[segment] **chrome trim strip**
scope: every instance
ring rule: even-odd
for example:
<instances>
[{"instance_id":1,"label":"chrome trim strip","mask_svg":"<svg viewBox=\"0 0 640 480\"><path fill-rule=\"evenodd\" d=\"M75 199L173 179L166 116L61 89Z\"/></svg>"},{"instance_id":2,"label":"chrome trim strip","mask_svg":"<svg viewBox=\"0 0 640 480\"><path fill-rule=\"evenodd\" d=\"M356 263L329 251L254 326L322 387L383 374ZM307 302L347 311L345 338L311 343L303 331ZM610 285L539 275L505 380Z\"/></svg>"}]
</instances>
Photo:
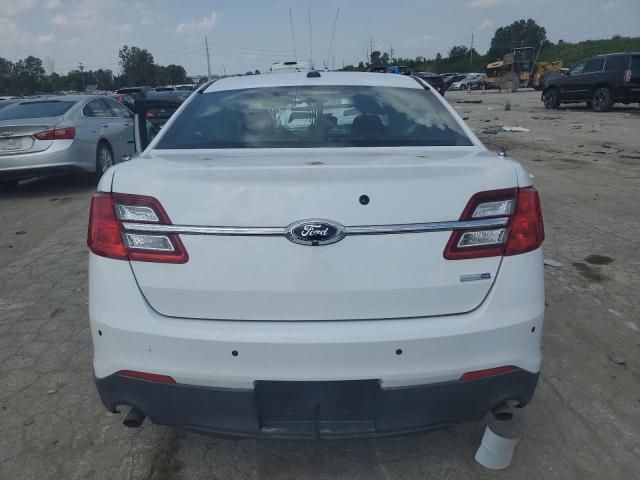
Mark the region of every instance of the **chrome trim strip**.
<instances>
[{"instance_id":1,"label":"chrome trim strip","mask_svg":"<svg viewBox=\"0 0 640 480\"><path fill-rule=\"evenodd\" d=\"M179 225L164 225L141 223L123 222L123 226L126 231L135 231L159 233L193 234L198 235L216 235L239 236L285 236L285 227L212 227Z\"/></svg>"},{"instance_id":2,"label":"chrome trim strip","mask_svg":"<svg viewBox=\"0 0 640 480\"><path fill-rule=\"evenodd\" d=\"M378 225L345 227L347 235L393 234L402 233L416 233L459 230L478 228L486 228L501 227L507 225L509 218L498 218L484 219L465 221L453 221L424 223L406 224Z\"/></svg>"},{"instance_id":3,"label":"chrome trim strip","mask_svg":"<svg viewBox=\"0 0 640 480\"><path fill-rule=\"evenodd\" d=\"M508 224L509 218L498 218L471 220L405 224L376 225L344 227L346 235L369 235L431 232L461 230L477 228L490 228L503 227ZM214 227L179 225L163 225L127 222L123 222L123 226L126 231L204 235L245 236L286 236L286 227Z\"/></svg>"}]
</instances>

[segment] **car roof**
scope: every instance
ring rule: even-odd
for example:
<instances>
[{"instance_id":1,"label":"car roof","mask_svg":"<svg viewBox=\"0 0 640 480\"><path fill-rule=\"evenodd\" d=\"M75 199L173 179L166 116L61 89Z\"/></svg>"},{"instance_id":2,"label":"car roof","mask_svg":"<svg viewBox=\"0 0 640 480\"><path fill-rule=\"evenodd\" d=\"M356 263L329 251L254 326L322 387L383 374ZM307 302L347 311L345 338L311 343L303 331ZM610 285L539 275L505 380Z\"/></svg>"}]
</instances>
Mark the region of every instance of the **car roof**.
<instances>
[{"instance_id":1,"label":"car roof","mask_svg":"<svg viewBox=\"0 0 640 480\"><path fill-rule=\"evenodd\" d=\"M223 78L212 83L203 93L231 90L254 88L263 88L285 86L363 86L396 87L419 89L425 88L412 78L408 76L383 73L359 72L318 72L320 76L311 78L307 77L307 72L293 72L291 73L281 73L240 76Z\"/></svg>"}]
</instances>

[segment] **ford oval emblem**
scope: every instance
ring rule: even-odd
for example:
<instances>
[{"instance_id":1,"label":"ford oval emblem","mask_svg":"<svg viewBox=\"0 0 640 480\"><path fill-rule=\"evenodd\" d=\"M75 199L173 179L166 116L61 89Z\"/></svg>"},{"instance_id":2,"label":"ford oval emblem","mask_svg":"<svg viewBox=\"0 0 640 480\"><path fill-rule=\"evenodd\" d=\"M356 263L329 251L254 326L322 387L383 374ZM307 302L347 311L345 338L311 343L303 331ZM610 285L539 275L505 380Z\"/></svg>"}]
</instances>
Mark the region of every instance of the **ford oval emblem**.
<instances>
[{"instance_id":1,"label":"ford oval emblem","mask_svg":"<svg viewBox=\"0 0 640 480\"><path fill-rule=\"evenodd\" d=\"M346 232L344 226L336 222L323 219L310 219L292 223L286 229L286 237L291 241L303 245L317 246L331 244L339 241L344 238Z\"/></svg>"}]
</instances>

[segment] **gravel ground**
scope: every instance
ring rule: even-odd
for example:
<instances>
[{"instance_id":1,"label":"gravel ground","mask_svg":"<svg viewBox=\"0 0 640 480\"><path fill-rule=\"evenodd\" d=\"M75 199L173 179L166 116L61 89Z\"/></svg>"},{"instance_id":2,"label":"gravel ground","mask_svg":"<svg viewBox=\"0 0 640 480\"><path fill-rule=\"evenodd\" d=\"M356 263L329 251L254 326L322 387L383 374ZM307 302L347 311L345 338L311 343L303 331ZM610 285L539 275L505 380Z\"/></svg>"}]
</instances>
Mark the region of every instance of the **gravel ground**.
<instances>
[{"instance_id":1,"label":"gravel ground","mask_svg":"<svg viewBox=\"0 0 640 480\"><path fill-rule=\"evenodd\" d=\"M545 112L536 92L508 94L454 93L446 96L492 150L503 149L526 165L542 195L547 237L544 254L563 266L546 267L547 316L543 339L543 374L534 400L520 415L526 431L508 471L490 472L474 464L473 455L483 432L483 423L462 425L448 430L407 438L358 441L308 442L215 439L148 424L137 430L124 429L120 416L107 413L99 401L92 382L90 337L87 316L87 257L85 243L88 203L93 187L88 179L74 177L31 181L10 193L0 193L0 456L0 479L259 479L340 478L359 479L492 479L637 479L640 463L640 246L640 108L620 106L610 113L594 114L582 106ZM531 132L494 133L499 126L523 126ZM481 99L475 104L456 102ZM503 110L508 99L512 111Z\"/></svg>"}]
</instances>

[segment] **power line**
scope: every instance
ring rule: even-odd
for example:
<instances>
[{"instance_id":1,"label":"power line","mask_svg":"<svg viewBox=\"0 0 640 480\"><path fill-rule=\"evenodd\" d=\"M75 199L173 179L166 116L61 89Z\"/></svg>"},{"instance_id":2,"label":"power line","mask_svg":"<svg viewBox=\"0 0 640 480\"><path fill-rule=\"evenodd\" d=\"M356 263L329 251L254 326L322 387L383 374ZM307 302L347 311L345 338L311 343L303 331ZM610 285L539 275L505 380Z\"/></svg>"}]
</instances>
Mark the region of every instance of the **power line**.
<instances>
[{"instance_id":1,"label":"power line","mask_svg":"<svg viewBox=\"0 0 640 480\"><path fill-rule=\"evenodd\" d=\"M336 12L336 14L334 22L333 27L330 44L329 48L329 52L327 56L327 64L329 60L329 59L332 55L332 50L334 38L339 12L339 7Z\"/></svg>"}]
</instances>

